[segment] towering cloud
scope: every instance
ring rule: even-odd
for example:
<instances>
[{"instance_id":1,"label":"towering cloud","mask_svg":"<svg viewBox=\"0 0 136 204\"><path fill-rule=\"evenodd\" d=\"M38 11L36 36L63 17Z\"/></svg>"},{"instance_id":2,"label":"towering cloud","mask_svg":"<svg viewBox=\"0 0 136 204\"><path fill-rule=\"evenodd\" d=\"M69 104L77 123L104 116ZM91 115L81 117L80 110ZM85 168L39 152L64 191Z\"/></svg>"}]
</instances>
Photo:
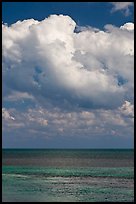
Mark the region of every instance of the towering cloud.
<instances>
[{"instance_id":1,"label":"towering cloud","mask_svg":"<svg viewBox=\"0 0 136 204\"><path fill-rule=\"evenodd\" d=\"M87 28L77 32L75 28L78 27L74 21L68 16L58 15L52 15L42 21L38 21L31 19L16 22L10 26L4 25L2 26L3 70L3 94L11 96L13 91L27 94L44 104L44 100L49 101L57 106L68 104L74 106L94 108L113 108L121 106L125 100L131 101L133 97L133 57L134 51L133 28L133 23L123 25L119 28L111 25L106 25L104 30L98 30L91 28Z\"/></svg>"}]
</instances>

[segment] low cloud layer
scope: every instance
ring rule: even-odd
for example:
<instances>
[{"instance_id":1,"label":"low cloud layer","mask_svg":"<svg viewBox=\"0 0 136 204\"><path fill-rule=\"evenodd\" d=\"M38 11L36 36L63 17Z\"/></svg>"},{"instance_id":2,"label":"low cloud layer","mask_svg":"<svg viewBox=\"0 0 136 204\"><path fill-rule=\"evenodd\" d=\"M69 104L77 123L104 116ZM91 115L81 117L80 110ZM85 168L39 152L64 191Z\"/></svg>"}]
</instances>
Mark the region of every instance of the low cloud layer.
<instances>
[{"instance_id":1,"label":"low cloud layer","mask_svg":"<svg viewBox=\"0 0 136 204\"><path fill-rule=\"evenodd\" d=\"M114 136L132 138L133 134L133 124L134 120L133 111L133 105L126 101L123 105L116 110L95 110L87 111L83 110L76 112L62 112L61 109L55 108L57 109L50 110L40 107L33 109L29 108L26 112L21 112L13 108L9 109L3 109L3 119L4 123L3 128L8 131L15 130L20 131L20 128L24 127L28 130L29 134L40 135L45 138L53 138L59 135L63 135L63 137L74 137L78 138L82 137L86 138L94 137L107 136Z\"/></svg>"}]
</instances>

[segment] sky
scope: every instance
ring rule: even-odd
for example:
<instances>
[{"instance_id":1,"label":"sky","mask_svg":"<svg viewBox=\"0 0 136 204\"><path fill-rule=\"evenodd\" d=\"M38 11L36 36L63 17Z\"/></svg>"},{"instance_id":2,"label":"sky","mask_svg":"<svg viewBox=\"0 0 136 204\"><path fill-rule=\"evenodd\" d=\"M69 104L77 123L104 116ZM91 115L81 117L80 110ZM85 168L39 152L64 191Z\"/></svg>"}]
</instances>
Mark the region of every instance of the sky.
<instances>
[{"instance_id":1,"label":"sky","mask_svg":"<svg viewBox=\"0 0 136 204\"><path fill-rule=\"evenodd\" d=\"M13 2L3 2L2 5L2 147L5 148L133 148L134 144L134 25L133 21L134 7L133 2Z\"/></svg>"}]
</instances>

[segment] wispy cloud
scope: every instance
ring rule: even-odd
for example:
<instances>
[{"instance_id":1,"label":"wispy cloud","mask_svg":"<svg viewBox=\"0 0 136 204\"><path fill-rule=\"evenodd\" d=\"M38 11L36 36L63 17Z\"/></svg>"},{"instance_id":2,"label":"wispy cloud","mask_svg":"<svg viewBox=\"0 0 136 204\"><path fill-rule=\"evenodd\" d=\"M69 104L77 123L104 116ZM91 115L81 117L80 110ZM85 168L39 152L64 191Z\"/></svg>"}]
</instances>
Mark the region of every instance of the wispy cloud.
<instances>
[{"instance_id":1,"label":"wispy cloud","mask_svg":"<svg viewBox=\"0 0 136 204\"><path fill-rule=\"evenodd\" d=\"M112 10L111 11L111 12L122 11L124 11L122 12L126 15L124 16L127 16L131 14L130 10L130 6L131 7L135 4L132 2L111 2L111 3L113 6Z\"/></svg>"}]
</instances>

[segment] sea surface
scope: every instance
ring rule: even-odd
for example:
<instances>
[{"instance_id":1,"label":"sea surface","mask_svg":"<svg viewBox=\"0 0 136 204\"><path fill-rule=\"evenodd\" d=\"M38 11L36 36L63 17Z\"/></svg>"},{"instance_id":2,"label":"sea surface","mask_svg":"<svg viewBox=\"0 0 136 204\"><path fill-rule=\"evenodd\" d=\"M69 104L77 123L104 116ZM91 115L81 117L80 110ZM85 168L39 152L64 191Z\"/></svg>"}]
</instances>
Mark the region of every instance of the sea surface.
<instances>
[{"instance_id":1,"label":"sea surface","mask_svg":"<svg viewBox=\"0 0 136 204\"><path fill-rule=\"evenodd\" d=\"M41 149L4 149L2 152L2 201L5 202L134 202L134 151L130 149L125 150L113 149L107 149L103 150L99 149L92 150L92 149Z\"/></svg>"}]
</instances>

